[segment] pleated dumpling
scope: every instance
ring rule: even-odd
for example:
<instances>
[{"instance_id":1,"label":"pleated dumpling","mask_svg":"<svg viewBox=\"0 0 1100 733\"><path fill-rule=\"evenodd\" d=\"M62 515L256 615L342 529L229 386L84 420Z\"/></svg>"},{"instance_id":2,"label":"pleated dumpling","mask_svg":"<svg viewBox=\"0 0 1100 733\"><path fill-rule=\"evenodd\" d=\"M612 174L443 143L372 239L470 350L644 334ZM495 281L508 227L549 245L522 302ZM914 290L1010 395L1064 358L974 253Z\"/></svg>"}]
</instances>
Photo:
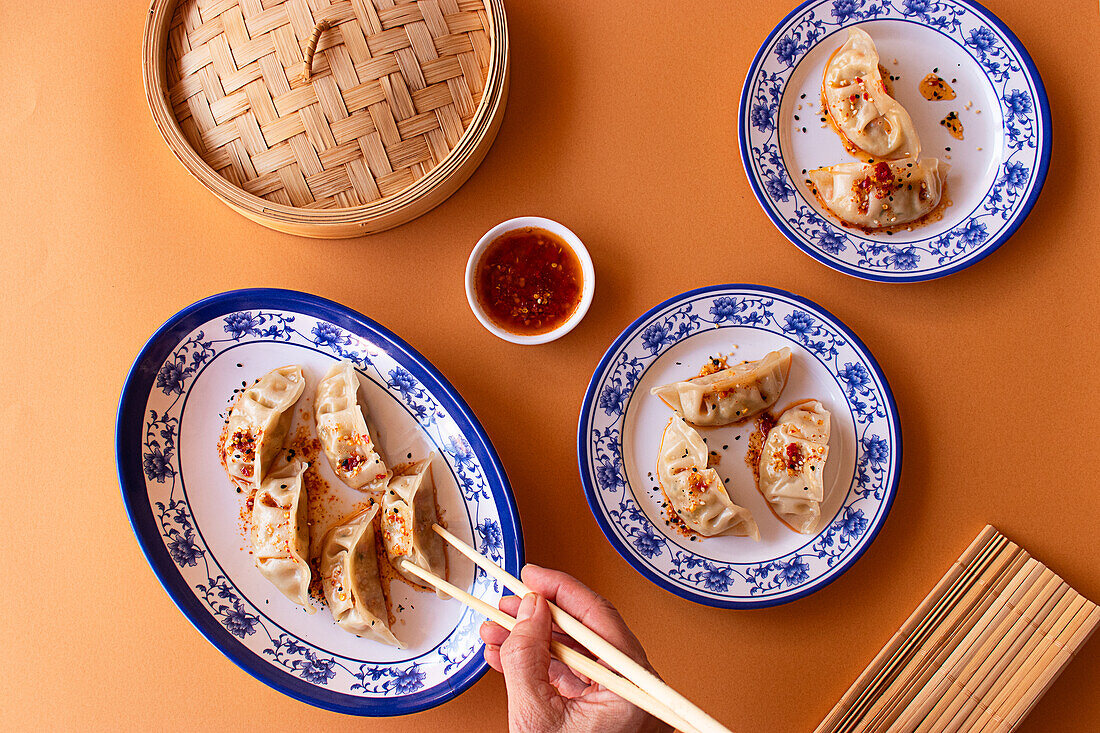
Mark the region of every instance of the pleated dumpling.
<instances>
[{"instance_id":1,"label":"pleated dumpling","mask_svg":"<svg viewBox=\"0 0 1100 733\"><path fill-rule=\"evenodd\" d=\"M308 595L311 573L308 561L309 549L309 532L307 520L308 499L302 477L307 465L301 462L284 463L280 458L279 464L264 481L254 497L251 519L252 555L257 568L272 584L294 603L304 606L310 614L315 612Z\"/></svg>"},{"instance_id":2,"label":"pleated dumpling","mask_svg":"<svg viewBox=\"0 0 1100 733\"><path fill-rule=\"evenodd\" d=\"M820 506L824 499L824 470L828 455L828 444L830 433L830 413L818 400L806 400L787 409L768 433L761 454L759 470L759 488L777 516L794 530L808 535L815 530L820 514Z\"/></svg>"},{"instance_id":3,"label":"pleated dumpling","mask_svg":"<svg viewBox=\"0 0 1100 733\"><path fill-rule=\"evenodd\" d=\"M301 366L293 365L278 368L266 374L239 396L229 413L224 440L220 448L225 468L231 478L242 488L253 489L259 488L273 459L281 450L292 420L293 413L291 409L300 397L305 387L305 380Z\"/></svg>"},{"instance_id":4,"label":"pleated dumpling","mask_svg":"<svg viewBox=\"0 0 1100 733\"><path fill-rule=\"evenodd\" d=\"M342 481L351 487L371 491L381 491L390 477L390 473L372 441L358 396L359 382L353 363L345 360L334 365L317 386L314 406L318 435L324 452L333 470Z\"/></svg>"},{"instance_id":5,"label":"pleated dumpling","mask_svg":"<svg viewBox=\"0 0 1100 733\"><path fill-rule=\"evenodd\" d=\"M858 27L852 27L844 44L832 54L825 67L822 84L822 101L835 128L849 152L860 157L870 157L886 160L918 160L920 153L920 140L909 114L900 103L889 94L880 71L878 51L871 37Z\"/></svg>"},{"instance_id":6,"label":"pleated dumpling","mask_svg":"<svg viewBox=\"0 0 1100 733\"><path fill-rule=\"evenodd\" d=\"M787 381L792 358L790 349L785 347L769 354L757 361L750 361L709 374L655 388L650 390L684 419L697 426L718 426L744 421L776 403Z\"/></svg>"},{"instance_id":7,"label":"pleated dumpling","mask_svg":"<svg viewBox=\"0 0 1100 733\"><path fill-rule=\"evenodd\" d=\"M388 608L381 581L375 537L374 519L380 508L375 504L345 522L332 528L324 539L320 564L323 591L334 619L341 628L355 635L399 648L405 648L389 628Z\"/></svg>"},{"instance_id":8,"label":"pleated dumpling","mask_svg":"<svg viewBox=\"0 0 1100 733\"><path fill-rule=\"evenodd\" d=\"M821 205L845 224L865 231L892 227L916 221L933 211L940 203L945 193L946 177L951 166L934 158L927 158L913 163L891 163L881 162L874 164L851 162L810 171L808 175L814 193Z\"/></svg>"},{"instance_id":9,"label":"pleated dumpling","mask_svg":"<svg viewBox=\"0 0 1100 733\"><path fill-rule=\"evenodd\" d=\"M720 477L714 469L708 467L708 450L700 435L681 418L673 416L663 434L657 462L658 480L667 500L675 512L688 528L704 536L730 535L750 537L759 540L759 530L750 512L731 500Z\"/></svg>"},{"instance_id":10,"label":"pleated dumpling","mask_svg":"<svg viewBox=\"0 0 1100 733\"><path fill-rule=\"evenodd\" d=\"M436 503L436 492L431 469L432 457L413 464L402 473L392 478L382 500L382 537L387 556L395 570L408 582L418 588L423 588L423 581L405 570L399 560L406 559L442 578L446 579L448 569L444 541L431 527L438 522ZM441 590L436 592L442 598L448 598Z\"/></svg>"}]
</instances>

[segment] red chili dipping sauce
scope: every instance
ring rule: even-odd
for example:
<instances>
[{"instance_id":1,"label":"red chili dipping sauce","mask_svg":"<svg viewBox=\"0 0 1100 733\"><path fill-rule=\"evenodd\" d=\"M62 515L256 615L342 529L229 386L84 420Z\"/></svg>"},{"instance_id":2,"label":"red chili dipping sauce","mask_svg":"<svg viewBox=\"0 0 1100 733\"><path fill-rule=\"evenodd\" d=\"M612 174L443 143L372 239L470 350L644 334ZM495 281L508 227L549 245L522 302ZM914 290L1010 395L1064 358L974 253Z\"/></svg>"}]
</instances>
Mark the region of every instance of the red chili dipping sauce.
<instances>
[{"instance_id":1,"label":"red chili dipping sauce","mask_svg":"<svg viewBox=\"0 0 1100 733\"><path fill-rule=\"evenodd\" d=\"M572 249L558 236L542 228L526 227L505 233L490 243L478 261L475 272L478 302L494 324L511 333L519 335L533 335L546 333L559 327L569 319L580 303L583 289L583 274L580 261Z\"/></svg>"}]
</instances>

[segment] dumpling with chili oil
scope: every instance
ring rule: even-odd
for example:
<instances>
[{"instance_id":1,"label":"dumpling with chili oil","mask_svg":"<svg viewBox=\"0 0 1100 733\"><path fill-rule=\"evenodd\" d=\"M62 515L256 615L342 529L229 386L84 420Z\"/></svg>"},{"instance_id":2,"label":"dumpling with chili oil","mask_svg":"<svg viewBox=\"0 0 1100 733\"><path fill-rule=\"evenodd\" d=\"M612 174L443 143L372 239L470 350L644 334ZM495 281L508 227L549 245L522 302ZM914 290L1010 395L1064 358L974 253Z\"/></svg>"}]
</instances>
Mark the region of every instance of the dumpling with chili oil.
<instances>
[{"instance_id":1,"label":"dumpling with chili oil","mask_svg":"<svg viewBox=\"0 0 1100 733\"><path fill-rule=\"evenodd\" d=\"M323 591L334 619L340 627L352 634L402 649L405 645L394 635L389 625L389 614L380 574L374 521L380 507L374 503L370 508L358 513L345 522L332 528L324 539L320 564Z\"/></svg>"},{"instance_id":2,"label":"dumpling with chili oil","mask_svg":"<svg viewBox=\"0 0 1100 733\"><path fill-rule=\"evenodd\" d=\"M308 561L309 547L309 530L307 520L308 499L302 478L308 464L301 462L291 462L274 468L254 496L251 518L252 553L255 564L263 576L290 600L305 607L310 614L315 612L308 596L311 573Z\"/></svg>"},{"instance_id":3,"label":"dumpling with chili oil","mask_svg":"<svg viewBox=\"0 0 1100 733\"><path fill-rule=\"evenodd\" d=\"M670 419L662 438L657 463L657 475L662 490L671 507L688 528L703 536L729 535L750 537L755 540L759 539L758 527L750 512L731 500L720 477L714 469L708 467L708 450L699 433L677 415Z\"/></svg>"},{"instance_id":4,"label":"dumpling with chili oil","mask_svg":"<svg viewBox=\"0 0 1100 733\"><path fill-rule=\"evenodd\" d=\"M822 206L846 225L866 231L888 228L918 221L936 209L945 195L946 179L950 166L934 158L928 158L912 163L891 163L881 162L874 164L851 162L810 171L808 175L813 192Z\"/></svg>"},{"instance_id":5,"label":"dumpling with chili oil","mask_svg":"<svg viewBox=\"0 0 1100 733\"><path fill-rule=\"evenodd\" d=\"M243 488L258 490L274 458L281 450L292 420L293 413L291 409L304 391L305 380L301 366L291 365L278 368L266 374L245 390L231 408L220 450L225 468L232 480Z\"/></svg>"},{"instance_id":6,"label":"dumpling with chili oil","mask_svg":"<svg viewBox=\"0 0 1100 733\"><path fill-rule=\"evenodd\" d=\"M651 389L651 393L656 395L685 420L695 425L704 427L725 425L746 420L774 404L778 399L787 382L792 359L791 349L785 347L769 353L758 361L749 361L701 376Z\"/></svg>"},{"instance_id":7,"label":"dumpling with chili oil","mask_svg":"<svg viewBox=\"0 0 1100 733\"><path fill-rule=\"evenodd\" d=\"M848 28L848 39L829 58L824 71L822 83L822 103L849 152L860 157L870 157L886 160L918 160L921 148L919 138L908 111L888 92L880 70L878 51L871 37L858 27Z\"/></svg>"},{"instance_id":8,"label":"dumpling with chili oil","mask_svg":"<svg viewBox=\"0 0 1100 733\"><path fill-rule=\"evenodd\" d=\"M314 405L318 435L328 462L340 480L351 487L367 491L381 491L389 479L390 473L371 438L364 415L365 406L358 401L359 380L352 362L345 360L334 365L317 386Z\"/></svg>"},{"instance_id":9,"label":"dumpling with chili oil","mask_svg":"<svg viewBox=\"0 0 1100 733\"><path fill-rule=\"evenodd\" d=\"M446 579L448 567L444 541L431 527L437 522L436 492L431 469L433 456L412 464L402 473L392 478L382 499L382 515L381 522L383 542L390 563L404 580L418 588L424 588L423 581L403 568L400 560L406 559L441 578ZM437 595L444 599L450 597L437 589Z\"/></svg>"},{"instance_id":10,"label":"dumpling with chili oil","mask_svg":"<svg viewBox=\"0 0 1100 733\"><path fill-rule=\"evenodd\" d=\"M828 455L831 414L818 400L806 400L788 408L768 433L761 451L759 470L759 489L779 518L797 532L810 535L815 529L820 516L820 506L824 499L824 471Z\"/></svg>"},{"instance_id":11,"label":"dumpling with chili oil","mask_svg":"<svg viewBox=\"0 0 1100 733\"><path fill-rule=\"evenodd\" d=\"M244 489L259 489L268 467L281 449L295 411L291 409L306 388L306 379L298 365L282 366L265 374L239 396L230 411L223 442L220 448L223 465L232 480Z\"/></svg>"}]
</instances>

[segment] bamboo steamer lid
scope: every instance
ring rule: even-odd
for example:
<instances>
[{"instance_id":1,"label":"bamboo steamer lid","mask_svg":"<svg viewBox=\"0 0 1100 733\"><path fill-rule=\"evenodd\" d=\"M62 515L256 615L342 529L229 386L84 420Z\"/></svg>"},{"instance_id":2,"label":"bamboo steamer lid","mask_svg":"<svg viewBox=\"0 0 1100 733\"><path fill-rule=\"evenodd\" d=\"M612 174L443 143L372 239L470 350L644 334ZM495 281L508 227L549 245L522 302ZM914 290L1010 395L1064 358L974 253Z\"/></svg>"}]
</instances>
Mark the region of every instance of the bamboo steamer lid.
<instances>
[{"instance_id":1,"label":"bamboo steamer lid","mask_svg":"<svg viewBox=\"0 0 1100 733\"><path fill-rule=\"evenodd\" d=\"M351 237L389 229L424 213L458 189L485 156L503 119L508 83L507 27L502 0L154 0L144 34L143 71L148 104L165 141L191 174L229 206L258 223L283 232L319 238Z\"/></svg>"}]
</instances>

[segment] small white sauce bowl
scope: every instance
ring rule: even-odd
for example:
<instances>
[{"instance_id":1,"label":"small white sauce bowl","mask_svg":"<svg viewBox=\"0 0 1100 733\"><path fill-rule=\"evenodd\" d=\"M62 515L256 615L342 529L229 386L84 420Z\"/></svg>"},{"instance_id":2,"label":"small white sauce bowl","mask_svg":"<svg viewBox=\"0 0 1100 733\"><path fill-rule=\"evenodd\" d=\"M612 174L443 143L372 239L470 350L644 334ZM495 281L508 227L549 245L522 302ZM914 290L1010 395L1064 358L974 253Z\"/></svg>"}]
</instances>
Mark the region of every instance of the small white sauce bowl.
<instances>
[{"instance_id":1,"label":"small white sauce bowl","mask_svg":"<svg viewBox=\"0 0 1100 733\"><path fill-rule=\"evenodd\" d=\"M542 344L558 339L572 330L585 316L592 302L595 282L593 263L585 246L573 232L558 222L540 217L518 217L498 224L483 235L470 253L465 272L465 286L468 303L475 316L486 329L501 339L512 343L524 345ZM529 227L544 229L557 236L570 247L580 262L583 282L580 301L574 311L565 322L553 330L539 334L514 334L503 329L492 321L479 302L476 285L477 266L486 248L500 236L511 231Z\"/></svg>"}]
</instances>

